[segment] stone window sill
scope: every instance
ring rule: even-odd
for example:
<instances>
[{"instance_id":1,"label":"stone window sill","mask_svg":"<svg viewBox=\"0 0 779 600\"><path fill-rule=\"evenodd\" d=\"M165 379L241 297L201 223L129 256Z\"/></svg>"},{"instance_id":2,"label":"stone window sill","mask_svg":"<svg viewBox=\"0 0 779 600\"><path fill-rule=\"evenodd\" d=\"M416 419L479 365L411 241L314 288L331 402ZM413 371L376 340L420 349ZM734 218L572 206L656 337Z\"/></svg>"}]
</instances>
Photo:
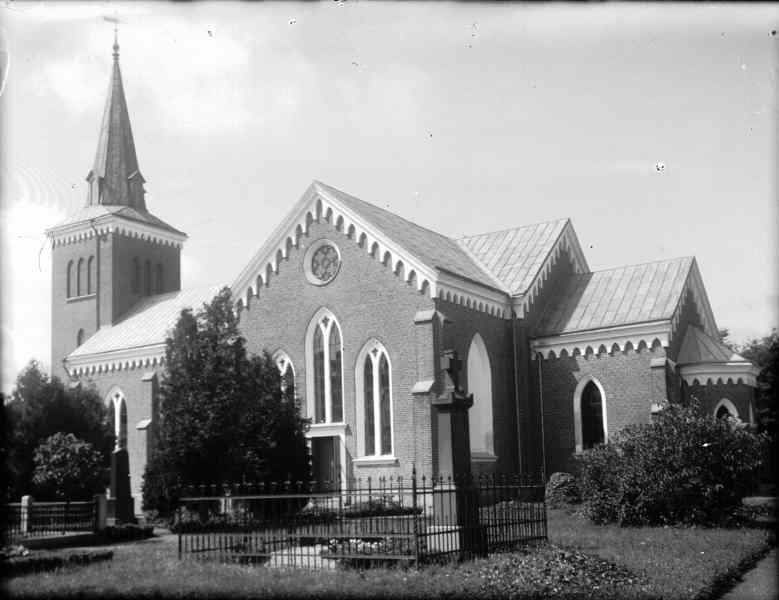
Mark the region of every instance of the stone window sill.
<instances>
[{"instance_id":1,"label":"stone window sill","mask_svg":"<svg viewBox=\"0 0 779 600\"><path fill-rule=\"evenodd\" d=\"M354 459L352 461L354 465L359 467L380 466L398 466L400 461L394 456L367 456Z\"/></svg>"},{"instance_id":2,"label":"stone window sill","mask_svg":"<svg viewBox=\"0 0 779 600\"><path fill-rule=\"evenodd\" d=\"M85 300L94 298L96 297L96 293L91 293L93 294L86 294L84 295L71 297L66 299L66 302L69 303L77 302Z\"/></svg>"}]
</instances>

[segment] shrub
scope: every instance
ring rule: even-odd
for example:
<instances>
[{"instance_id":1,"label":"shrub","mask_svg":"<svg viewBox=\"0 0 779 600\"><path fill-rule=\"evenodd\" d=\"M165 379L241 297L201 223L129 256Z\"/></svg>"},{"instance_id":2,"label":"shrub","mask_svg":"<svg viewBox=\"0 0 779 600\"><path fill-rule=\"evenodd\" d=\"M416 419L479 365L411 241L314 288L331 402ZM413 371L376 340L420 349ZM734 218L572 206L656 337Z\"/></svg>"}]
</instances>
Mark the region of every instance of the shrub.
<instances>
[{"instance_id":1,"label":"shrub","mask_svg":"<svg viewBox=\"0 0 779 600\"><path fill-rule=\"evenodd\" d=\"M547 506L554 508L567 506L573 504L577 504L580 500L580 495L577 480L571 473L557 472L551 475L549 481L546 486L545 495Z\"/></svg>"},{"instance_id":2,"label":"shrub","mask_svg":"<svg viewBox=\"0 0 779 600\"><path fill-rule=\"evenodd\" d=\"M106 483L105 472L102 466L102 456L91 444L77 438L72 434L56 433L45 440L35 451L34 460L35 468L33 478L34 489L39 498L51 498L75 500L85 500L104 489Z\"/></svg>"},{"instance_id":3,"label":"shrub","mask_svg":"<svg viewBox=\"0 0 779 600\"><path fill-rule=\"evenodd\" d=\"M594 522L616 522L623 525L677 524L710 524L723 522L737 509L742 498L751 488L762 463L766 439L731 421L718 419L701 411L696 401L687 406L670 405L650 423L629 426L617 435L609 445L588 450L578 457L581 491L587 513Z\"/></svg>"}]
</instances>

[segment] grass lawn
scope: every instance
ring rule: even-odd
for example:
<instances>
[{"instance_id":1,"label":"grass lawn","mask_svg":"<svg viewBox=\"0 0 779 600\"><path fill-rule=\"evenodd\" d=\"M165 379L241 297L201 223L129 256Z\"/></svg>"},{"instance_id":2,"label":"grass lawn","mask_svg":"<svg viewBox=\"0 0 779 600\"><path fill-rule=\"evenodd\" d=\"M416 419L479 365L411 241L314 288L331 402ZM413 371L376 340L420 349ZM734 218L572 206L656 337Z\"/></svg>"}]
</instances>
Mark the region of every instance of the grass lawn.
<instances>
[{"instance_id":1,"label":"grass lawn","mask_svg":"<svg viewBox=\"0 0 779 600\"><path fill-rule=\"evenodd\" d=\"M435 566L417 570L379 569L363 572L337 570L317 572L269 569L262 567L177 560L175 535L113 546L114 561L16 577L5 582L6 594L23 597L114 597L118 596L215 597L351 597L436 598L510 596L520 598L646 598L691 599L700 597L722 576L746 558L762 551L769 543L768 531L752 529L683 529L667 528L629 529L594 525L560 510L550 510L550 544L525 552L505 554L458 565Z\"/></svg>"}]
</instances>

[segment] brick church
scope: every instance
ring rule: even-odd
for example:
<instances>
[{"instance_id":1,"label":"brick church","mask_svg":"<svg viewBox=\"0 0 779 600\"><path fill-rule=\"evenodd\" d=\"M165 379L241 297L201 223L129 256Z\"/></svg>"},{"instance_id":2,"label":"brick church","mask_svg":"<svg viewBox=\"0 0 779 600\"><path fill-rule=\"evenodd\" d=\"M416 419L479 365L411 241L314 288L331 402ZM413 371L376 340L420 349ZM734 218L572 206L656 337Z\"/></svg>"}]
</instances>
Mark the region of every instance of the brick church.
<instances>
[{"instance_id":1,"label":"brick church","mask_svg":"<svg viewBox=\"0 0 779 600\"><path fill-rule=\"evenodd\" d=\"M452 379L445 370L454 355L462 365L454 378L473 399L468 425L471 469L475 472L552 472L566 469L572 455L607 440L627 424L647 421L667 403L697 397L712 414L753 422L756 367L718 341L718 330L695 258L689 257L591 271L570 220L564 219L452 239L315 180L230 285L250 352L271 351L286 384L293 386L304 415L312 420L308 434L316 477L408 476L413 466L424 475L447 472L446 446L458 442L442 424L440 398ZM220 287L182 288L179 260L187 235L153 215L146 204L115 43L113 69L84 208L47 232L52 245L52 369L73 384L95 384L114 417L118 447L128 449L132 491L138 508L142 477L159 422L158 385L165 372L165 337L184 307L200 308Z\"/></svg>"}]
</instances>

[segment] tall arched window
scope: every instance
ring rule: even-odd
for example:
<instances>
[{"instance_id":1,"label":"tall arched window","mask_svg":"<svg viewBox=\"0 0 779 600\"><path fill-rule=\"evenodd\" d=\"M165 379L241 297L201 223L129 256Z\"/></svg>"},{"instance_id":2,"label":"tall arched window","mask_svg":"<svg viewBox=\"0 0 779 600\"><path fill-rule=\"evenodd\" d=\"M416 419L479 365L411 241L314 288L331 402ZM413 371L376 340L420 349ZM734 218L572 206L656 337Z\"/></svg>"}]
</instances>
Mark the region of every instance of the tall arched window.
<instances>
[{"instance_id":1,"label":"tall arched window","mask_svg":"<svg viewBox=\"0 0 779 600\"><path fill-rule=\"evenodd\" d=\"M159 294L163 292L163 268L161 264L157 264L156 269L156 284L155 282L156 293Z\"/></svg>"},{"instance_id":2,"label":"tall arched window","mask_svg":"<svg viewBox=\"0 0 779 600\"><path fill-rule=\"evenodd\" d=\"M133 258L132 265L132 283L131 287L133 293L140 293L140 264L138 258Z\"/></svg>"},{"instance_id":3,"label":"tall arched window","mask_svg":"<svg viewBox=\"0 0 779 600\"><path fill-rule=\"evenodd\" d=\"M476 333L473 337L469 347L467 359L467 373L468 393L473 394L474 404L469 413L469 429L471 450L472 454L493 455L494 451L493 430L493 405L491 364L485 344L480 334Z\"/></svg>"},{"instance_id":4,"label":"tall arched window","mask_svg":"<svg viewBox=\"0 0 779 600\"><path fill-rule=\"evenodd\" d=\"M574 393L574 418L576 451L578 452L608 442L606 399L603 388L597 380L590 376L580 380Z\"/></svg>"},{"instance_id":5,"label":"tall arched window","mask_svg":"<svg viewBox=\"0 0 779 600\"><path fill-rule=\"evenodd\" d=\"M77 281L76 290L77 296L81 296L84 292L84 288L83 286L85 282L84 279L84 259L82 258L78 260L77 267L77 273L76 277Z\"/></svg>"},{"instance_id":6,"label":"tall arched window","mask_svg":"<svg viewBox=\"0 0 779 600\"><path fill-rule=\"evenodd\" d=\"M357 422L363 429L363 434L358 439L358 453L364 456L391 456L393 452L393 431L391 369L388 354L384 346L376 340L371 340L366 344L358 355L356 376Z\"/></svg>"},{"instance_id":7,"label":"tall arched window","mask_svg":"<svg viewBox=\"0 0 779 600\"><path fill-rule=\"evenodd\" d=\"M71 298L74 294L74 282L75 284L74 275L74 263L72 260L68 262L67 267L66 298Z\"/></svg>"},{"instance_id":8,"label":"tall arched window","mask_svg":"<svg viewBox=\"0 0 779 600\"><path fill-rule=\"evenodd\" d=\"M79 329L77 333L77 334L76 346L78 347L82 345L84 340L84 331L83 329Z\"/></svg>"},{"instance_id":9,"label":"tall arched window","mask_svg":"<svg viewBox=\"0 0 779 600\"><path fill-rule=\"evenodd\" d=\"M146 260L144 266L144 294L148 296L151 295L151 280L152 276L151 271L151 262L148 260Z\"/></svg>"},{"instance_id":10,"label":"tall arched window","mask_svg":"<svg viewBox=\"0 0 779 600\"><path fill-rule=\"evenodd\" d=\"M109 392L107 400L109 407L109 415L113 418L115 437L115 450L127 450L127 410L125 397L121 389L115 387Z\"/></svg>"},{"instance_id":11,"label":"tall arched window","mask_svg":"<svg viewBox=\"0 0 779 600\"><path fill-rule=\"evenodd\" d=\"M295 376L294 367L291 360L287 354L281 350L275 353L274 358L277 367L281 377L281 385L282 391L288 399L295 399Z\"/></svg>"},{"instance_id":12,"label":"tall arched window","mask_svg":"<svg viewBox=\"0 0 779 600\"><path fill-rule=\"evenodd\" d=\"M87 263L87 294L95 293L95 287L96 283L95 278L95 260L94 256L90 256Z\"/></svg>"},{"instance_id":13,"label":"tall arched window","mask_svg":"<svg viewBox=\"0 0 779 600\"><path fill-rule=\"evenodd\" d=\"M306 338L306 352L307 374L307 385L308 411L314 423L339 423L343 421L343 391L342 354L343 350L340 328L333 315L325 309L321 309L309 325Z\"/></svg>"}]
</instances>

